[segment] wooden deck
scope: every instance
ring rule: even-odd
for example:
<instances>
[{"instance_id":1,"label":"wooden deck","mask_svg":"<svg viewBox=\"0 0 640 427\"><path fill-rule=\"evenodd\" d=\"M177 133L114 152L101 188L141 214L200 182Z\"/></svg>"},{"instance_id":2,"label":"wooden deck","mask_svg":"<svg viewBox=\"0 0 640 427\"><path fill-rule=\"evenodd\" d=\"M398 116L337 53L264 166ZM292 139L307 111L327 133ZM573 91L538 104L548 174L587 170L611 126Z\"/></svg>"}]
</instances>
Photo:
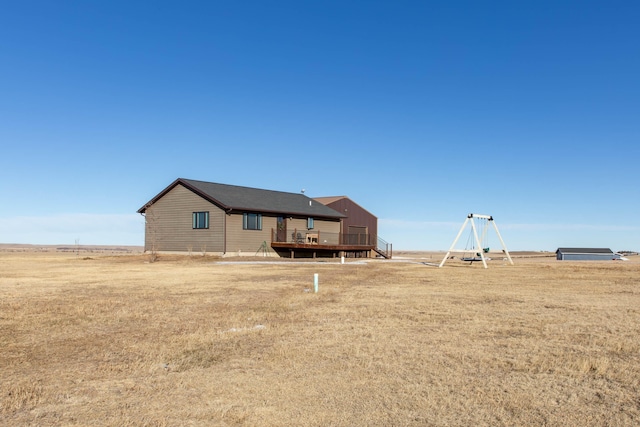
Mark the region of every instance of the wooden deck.
<instances>
[{"instance_id":1,"label":"wooden deck","mask_svg":"<svg viewBox=\"0 0 640 427\"><path fill-rule=\"evenodd\" d=\"M369 257L371 253L375 248L373 245L338 245L298 243L288 242L271 242L271 247L282 255L288 253L291 258L302 257L339 257L343 256L350 257Z\"/></svg>"}]
</instances>

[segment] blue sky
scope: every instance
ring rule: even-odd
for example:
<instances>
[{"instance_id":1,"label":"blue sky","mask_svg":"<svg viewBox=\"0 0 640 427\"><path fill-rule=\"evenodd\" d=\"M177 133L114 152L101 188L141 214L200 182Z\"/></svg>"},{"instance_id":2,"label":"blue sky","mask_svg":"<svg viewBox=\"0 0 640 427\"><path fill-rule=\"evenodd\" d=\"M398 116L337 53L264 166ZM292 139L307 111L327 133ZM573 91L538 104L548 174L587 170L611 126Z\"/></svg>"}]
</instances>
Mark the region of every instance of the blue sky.
<instances>
[{"instance_id":1,"label":"blue sky","mask_svg":"<svg viewBox=\"0 0 640 427\"><path fill-rule=\"evenodd\" d=\"M142 245L144 229L137 209L178 177L293 192L305 189L308 196L346 195L379 217L379 234L397 249L447 250L468 212L493 215L510 250L553 250L560 246L588 246L640 250L640 223L635 219L640 206L640 3L632 1L271 1L27 1L3 3L0 30L0 243Z\"/></svg>"}]
</instances>

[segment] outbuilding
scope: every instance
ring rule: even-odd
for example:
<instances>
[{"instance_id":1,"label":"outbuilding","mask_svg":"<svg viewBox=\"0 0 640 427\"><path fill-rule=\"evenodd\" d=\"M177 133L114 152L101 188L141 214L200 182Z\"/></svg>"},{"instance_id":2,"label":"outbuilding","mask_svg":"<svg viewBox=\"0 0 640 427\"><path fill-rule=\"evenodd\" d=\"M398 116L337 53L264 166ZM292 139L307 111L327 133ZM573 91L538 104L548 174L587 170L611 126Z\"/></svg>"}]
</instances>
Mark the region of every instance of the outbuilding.
<instances>
[{"instance_id":1,"label":"outbuilding","mask_svg":"<svg viewBox=\"0 0 640 427\"><path fill-rule=\"evenodd\" d=\"M346 196L336 196L332 197L318 197L313 199L335 210L344 216L341 220L341 232L343 236L343 243L351 245L375 245L374 251L379 255L386 258L391 258L392 254L392 245L381 238L377 235L378 225L378 218L371 213Z\"/></svg>"},{"instance_id":2,"label":"outbuilding","mask_svg":"<svg viewBox=\"0 0 640 427\"><path fill-rule=\"evenodd\" d=\"M610 248L558 248L556 252L556 260L601 260L603 261L616 259L616 255Z\"/></svg>"}]
</instances>

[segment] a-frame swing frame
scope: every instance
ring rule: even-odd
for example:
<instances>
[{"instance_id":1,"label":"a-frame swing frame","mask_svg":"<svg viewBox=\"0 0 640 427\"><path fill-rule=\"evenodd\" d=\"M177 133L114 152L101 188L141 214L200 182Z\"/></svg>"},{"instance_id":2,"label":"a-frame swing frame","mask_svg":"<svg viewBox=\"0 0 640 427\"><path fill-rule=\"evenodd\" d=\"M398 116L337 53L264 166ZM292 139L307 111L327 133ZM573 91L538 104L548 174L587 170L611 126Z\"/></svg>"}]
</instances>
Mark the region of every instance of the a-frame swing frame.
<instances>
[{"instance_id":1,"label":"a-frame swing frame","mask_svg":"<svg viewBox=\"0 0 640 427\"><path fill-rule=\"evenodd\" d=\"M482 262L485 269L488 268L484 254L484 252L480 242L483 241L488 231L489 223L491 223L501 243L503 251L511 265L514 264L512 259L501 236L495 221L492 216L476 214L472 213L468 215L449 249L439 265L442 268L452 252L461 253L467 252L467 250L454 249L457 243L468 223L470 223L477 248L479 248L479 254ZM475 222L475 218L488 220L483 228L481 238L478 237L478 231Z\"/></svg>"}]
</instances>

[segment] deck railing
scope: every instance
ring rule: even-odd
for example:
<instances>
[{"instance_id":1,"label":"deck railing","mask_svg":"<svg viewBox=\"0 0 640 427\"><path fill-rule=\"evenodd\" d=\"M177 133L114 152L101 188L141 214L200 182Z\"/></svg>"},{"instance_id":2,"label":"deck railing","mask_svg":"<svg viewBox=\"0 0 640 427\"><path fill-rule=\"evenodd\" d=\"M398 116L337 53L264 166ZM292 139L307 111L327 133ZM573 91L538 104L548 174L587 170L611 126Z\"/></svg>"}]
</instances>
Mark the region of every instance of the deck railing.
<instances>
[{"instance_id":1,"label":"deck railing","mask_svg":"<svg viewBox=\"0 0 640 427\"><path fill-rule=\"evenodd\" d=\"M354 246L372 246L373 237L369 234L351 234L327 232L318 230L298 229L284 233L272 229L272 242L283 243L319 245L324 245L339 246L343 245Z\"/></svg>"},{"instance_id":2,"label":"deck railing","mask_svg":"<svg viewBox=\"0 0 640 427\"><path fill-rule=\"evenodd\" d=\"M341 247L353 249L355 247L362 247L362 251L372 249L385 258L390 259L392 256L392 245L379 237L374 235L359 233L355 234L333 233L316 230L302 229L295 229L291 232L284 233L284 232L272 229L271 237L273 243L282 243L310 248L317 245L331 246L340 250Z\"/></svg>"},{"instance_id":3,"label":"deck railing","mask_svg":"<svg viewBox=\"0 0 640 427\"><path fill-rule=\"evenodd\" d=\"M386 241L379 237L378 236L375 250L381 255L389 260L392 256L392 244L387 242Z\"/></svg>"}]
</instances>

